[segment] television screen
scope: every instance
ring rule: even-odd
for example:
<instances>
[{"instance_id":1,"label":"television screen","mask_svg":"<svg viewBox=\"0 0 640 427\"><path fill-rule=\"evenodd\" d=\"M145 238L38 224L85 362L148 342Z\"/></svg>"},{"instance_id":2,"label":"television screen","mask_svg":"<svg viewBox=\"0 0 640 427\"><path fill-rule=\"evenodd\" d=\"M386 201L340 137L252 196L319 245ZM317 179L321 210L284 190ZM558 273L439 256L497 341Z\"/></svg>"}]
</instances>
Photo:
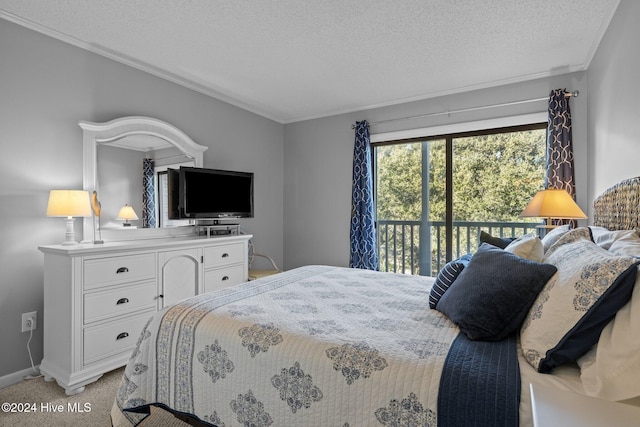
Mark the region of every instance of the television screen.
<instances>
[{"instance_id":1,"label":"television screen","mask_svg":"<svg viewBox=\"0 0 640 427\"><path fill-rule=\"evenodd\" d=\"M180 167L180 212L187 218L200 218L253 217L253 173L189 167Z\"/></svg>"}]
</instances>

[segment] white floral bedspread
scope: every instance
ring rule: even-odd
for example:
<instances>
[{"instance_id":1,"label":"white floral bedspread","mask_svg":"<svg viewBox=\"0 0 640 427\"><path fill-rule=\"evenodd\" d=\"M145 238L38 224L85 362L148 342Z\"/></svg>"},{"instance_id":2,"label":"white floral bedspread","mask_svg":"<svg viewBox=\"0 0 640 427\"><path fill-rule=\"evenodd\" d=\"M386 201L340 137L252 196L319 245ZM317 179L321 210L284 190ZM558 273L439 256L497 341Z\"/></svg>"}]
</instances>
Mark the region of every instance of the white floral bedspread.
<instances>
[{"instance_id":1,"label":"white floral bedspread","mask_svg":"<svg viewBox=\"0 0 640 427\"><path fill-rule=\"evenodd\" d=\"M173 411L191 414L216 426L354 426L436 425L437 395L441 371L450 345L458 333L457 327L438 311L428 309L428 296L433 278L323 266L308 266L187 300L157 314L145 328L125 372L112 412L114 426L131 426L143 419L145 415L121 410L125 408L147 408L149 404L163 405Z\"/></svg>"}]
</instances>

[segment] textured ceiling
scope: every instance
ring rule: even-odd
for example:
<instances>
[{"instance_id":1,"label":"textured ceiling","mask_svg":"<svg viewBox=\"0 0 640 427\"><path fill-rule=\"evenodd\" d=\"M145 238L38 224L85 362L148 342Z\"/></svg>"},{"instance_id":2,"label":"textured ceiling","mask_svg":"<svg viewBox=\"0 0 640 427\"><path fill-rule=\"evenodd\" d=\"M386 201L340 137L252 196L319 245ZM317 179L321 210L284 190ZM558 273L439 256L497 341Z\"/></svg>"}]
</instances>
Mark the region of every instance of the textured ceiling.
<instances>
[{"instance_id":1,"label":"textured ceiling","mask_svg":"<svg viewBox=\"0 0 640 427\"><path fill-rule=\"evenodd\" d=\"M120 61L283 123L382 106L586 69L620 0L341 0L256 0L0 0L0 17Z\"/></svg>"}]
</instances>

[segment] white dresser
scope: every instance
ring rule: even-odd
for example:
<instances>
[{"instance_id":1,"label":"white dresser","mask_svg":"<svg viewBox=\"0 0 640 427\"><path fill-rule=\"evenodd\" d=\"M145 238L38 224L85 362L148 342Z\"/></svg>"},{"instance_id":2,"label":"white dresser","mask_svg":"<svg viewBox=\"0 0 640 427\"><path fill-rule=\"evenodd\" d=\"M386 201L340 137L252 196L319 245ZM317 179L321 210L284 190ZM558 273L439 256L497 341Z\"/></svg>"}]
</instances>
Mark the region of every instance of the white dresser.
<instances>
[{"instance_id":1,"label":"white dresser","mask_svg":"<svg viewBox=\"0 0 640 427\"><path fill-rule=\"evenodd\" d=\"M102 245L84 244L69 246L55 245L38 247L44 254L44 357L39 368L47 381L55 379L68 395L82 393L85 385L95 381L104 373L125 365L144 325L155 312L190 296L244 282L248 280L248 242L250 234L210 238L178 238L156 239L122 242L108 242Z\"/></svg>"}]
</instances>

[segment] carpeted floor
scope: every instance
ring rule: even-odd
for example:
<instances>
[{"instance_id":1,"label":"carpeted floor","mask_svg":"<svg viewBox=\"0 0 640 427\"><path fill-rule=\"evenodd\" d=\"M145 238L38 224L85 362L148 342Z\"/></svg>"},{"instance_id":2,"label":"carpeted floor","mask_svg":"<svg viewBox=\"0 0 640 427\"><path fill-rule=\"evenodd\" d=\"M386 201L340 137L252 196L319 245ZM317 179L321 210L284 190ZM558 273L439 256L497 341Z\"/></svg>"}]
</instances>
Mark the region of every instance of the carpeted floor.
<instances>
[{"instance_id":1,"label":"carpeted floor","mask_svg":"<svg viewBox=\"0 0 640 427\"><path fill-rule=\"evenodd\" d=\"M123 368L107 373L96 382L88 385L82 394L67 397L64 391L55 381L47 383L42 377L31 380L27 380L0 390L0 402L3 406L0 412L0 427L44 426L49 427L83 426L100 427L111 427L110 411L114 401L116 391L123 373ZM166 412L152 408L152 415L140 423L140 427L183 427L187 425ZM29 408L36 411L15 413L5 411L5 403L14 404L29 404ZM63 410L54 412L53 408L59 409L61 404Z\"/></svg>"}]
</instances>

